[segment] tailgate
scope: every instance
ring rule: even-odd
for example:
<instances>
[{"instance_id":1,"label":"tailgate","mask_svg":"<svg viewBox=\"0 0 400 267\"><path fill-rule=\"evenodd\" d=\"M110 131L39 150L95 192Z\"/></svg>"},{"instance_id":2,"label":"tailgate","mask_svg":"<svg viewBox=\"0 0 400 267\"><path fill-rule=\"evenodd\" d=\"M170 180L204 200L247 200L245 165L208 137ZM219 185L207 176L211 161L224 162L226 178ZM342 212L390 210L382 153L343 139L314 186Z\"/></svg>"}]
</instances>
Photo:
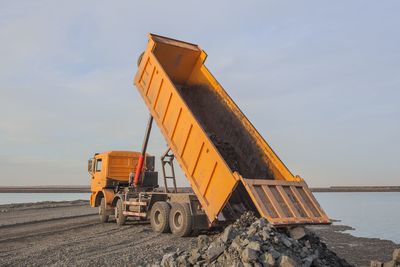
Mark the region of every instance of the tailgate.
<instances>
[{"instance_id":1,"label":"tailgate","mask_svg":"<svg viewBox=\"0 0 400 267\"><path fill-rule=\"evenodd\" d=\"M330 224L330 221L328 217L322 209L304 181L300 182L292 182L276 180L252 179L241 178L241 179L261 216L267 219L272 224L276 226L280 226L302 224Z\"/></svg>"}]
</instances>

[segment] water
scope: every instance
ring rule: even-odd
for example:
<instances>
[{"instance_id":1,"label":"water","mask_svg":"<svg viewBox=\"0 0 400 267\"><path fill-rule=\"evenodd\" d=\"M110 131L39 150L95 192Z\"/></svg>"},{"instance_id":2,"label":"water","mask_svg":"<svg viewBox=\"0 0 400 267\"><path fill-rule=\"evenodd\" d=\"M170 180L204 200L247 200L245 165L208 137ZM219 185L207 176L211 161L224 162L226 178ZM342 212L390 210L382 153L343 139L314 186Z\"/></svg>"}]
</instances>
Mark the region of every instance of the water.
<instances>
[{"instance_id":1,"label":"water","mask_svg":"<svg viewBox=\"0 0 400 267\"><path fill-rule=\"evenodd\" d=\"M319 202L330 218L342 221L337 223L350 226L356 229L347 231L354 236L375 238L388 239L400 244L400 192L390 192L386 193L378 192L366 193L314 193ZM88 200L91 193L0 193L0 204L21 203L45 201L66 201L82 199Z\"/></svg>"},{"instance_id":2,"label":"water","mask_svg":"<svg viewBox=\"0 0 400 267\"><path fill-rule=\"evenodd\" d=\"M64 201L81 200L81 199L85 200L89 200L90 196L90 193L0 193L0 205L6 204L17 203L28 203L32 202L51 201Z\"/></svg>"},{"instance_id":3,"label":"water","mask_svg":"<svg viewBox=\"0 0 400 267\"><path fill-rule=\"evenodd\" d=\"M400 192L358 192L356 193L313 193L322 207L331 219L342 220L334 224L348 225L356 229L354 230L345 231L354 236L386 239L391 240L400 245Z\"/></svg>"}]
</instances>

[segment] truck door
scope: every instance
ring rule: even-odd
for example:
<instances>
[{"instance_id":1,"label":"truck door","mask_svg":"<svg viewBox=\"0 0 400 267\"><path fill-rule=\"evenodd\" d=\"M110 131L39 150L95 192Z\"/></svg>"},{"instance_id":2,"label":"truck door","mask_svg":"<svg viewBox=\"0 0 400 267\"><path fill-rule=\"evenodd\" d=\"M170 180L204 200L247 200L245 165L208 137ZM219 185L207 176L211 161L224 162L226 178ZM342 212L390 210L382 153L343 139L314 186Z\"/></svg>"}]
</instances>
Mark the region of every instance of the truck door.
<instances>
[{"instance_id":1,"label":"truck door","mask_svg":"<svg viewBox=\"0 0 400 267\"><path fill-rule=\"evenodd\" d=\"M102 156L98 155L100 156L96 156L93 163L94 164L93 173L93 179L92 183L96 188L99 192L100 191L102 190L104 185L105 185L105 172L104 163L105 159Z\"/></svg>"}]
</instances>

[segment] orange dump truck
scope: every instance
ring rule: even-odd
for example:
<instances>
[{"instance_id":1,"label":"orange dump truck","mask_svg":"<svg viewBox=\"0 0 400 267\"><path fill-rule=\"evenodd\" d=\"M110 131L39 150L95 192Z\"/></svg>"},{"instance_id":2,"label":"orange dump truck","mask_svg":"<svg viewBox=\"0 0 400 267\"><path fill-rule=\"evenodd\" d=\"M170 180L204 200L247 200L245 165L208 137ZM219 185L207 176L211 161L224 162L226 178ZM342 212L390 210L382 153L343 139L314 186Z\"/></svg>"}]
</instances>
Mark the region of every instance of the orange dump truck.
<instances>
[{"instance_id":1,"label":"orange dump truck","mask_svg":"<svg viewBox=\"0 0 400 267\"><path fill-rule=\"evenodd\" d=\"M92 178L92 192L91 205L99 208L101 221L107 221L109 214L114 214L118 224L124 224L127 217L149 220L154 231L161 232L171 232L179 236L186 236L196 231L230 222L238 218L246 211L252 211L257 215L265 218L274 226L286 226L302 224L329 224L330 220L319 205L302 178L292 174L204 65L206 54L199 46L149 33L149 41L145 51L138 59L138 69L134 82L150 113L150 117L141 153L137 153L134 161L120 159L118 163L131 165L120 179L124 180L126 184L115 186L108 170L98 180ZM152 168L146 168L141 164L149 157L145 154L153 119L156 123L170 148L161 158L161 164L164 181L164 191L157 191L158 184ZM192 188L193 192L177 192L173 164L175 158L177 160ZM92 171L96 172L97 161L108 154L101 154L95 157L90 165ZM168 186L168 178L174 182L172 191Z\"/></svg>"}]
</instances>

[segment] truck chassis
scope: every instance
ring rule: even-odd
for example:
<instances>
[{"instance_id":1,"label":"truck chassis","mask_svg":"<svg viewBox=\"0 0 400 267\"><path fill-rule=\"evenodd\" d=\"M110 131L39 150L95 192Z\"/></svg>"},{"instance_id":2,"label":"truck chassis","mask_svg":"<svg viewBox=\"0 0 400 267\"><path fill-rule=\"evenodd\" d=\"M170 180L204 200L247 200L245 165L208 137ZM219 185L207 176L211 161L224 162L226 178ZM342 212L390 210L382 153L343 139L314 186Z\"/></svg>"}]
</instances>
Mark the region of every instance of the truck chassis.
<instances>
[{"instance_id":1,"label":"truck chassis","mask_svg":"<svg viewBox=\"0 0 400 267\"><path fill-rule=\"evenodd\" d=\"M210 226L206 215L202 209L200 203L194 193L174 193L151 191L153 192L138 191L134 188L125 187L121 189L116 194L111 204L106 207L104 202L100 204L99 208L100 220L103 222L107 221L110 215L114 215L117 225L124 225L128 217L144 221L149 221L154 231L161 233L166 233L170 231L177 236L188 236L199 231L209 229ZM106 220L103 216L107 216Z\"/></svg>"}]
</instances>

